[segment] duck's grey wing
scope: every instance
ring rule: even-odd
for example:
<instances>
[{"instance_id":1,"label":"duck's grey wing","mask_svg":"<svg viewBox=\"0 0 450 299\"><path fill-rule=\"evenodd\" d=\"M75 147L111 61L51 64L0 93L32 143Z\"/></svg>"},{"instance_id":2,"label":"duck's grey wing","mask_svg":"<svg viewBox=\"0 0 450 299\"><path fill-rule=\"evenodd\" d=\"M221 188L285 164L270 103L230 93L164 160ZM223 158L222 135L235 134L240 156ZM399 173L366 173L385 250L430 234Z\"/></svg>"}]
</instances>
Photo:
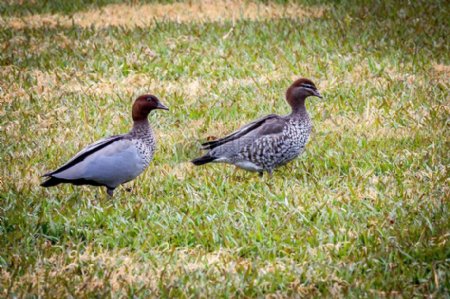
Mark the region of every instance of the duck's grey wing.
<instances>
[{"instance_id":1,"label":"duck's grey wing","mask_svg":"<svg viewBox=\"0 0 450 299\"><path fill-rule=\"evenodd\" d=\"M87 157L108 145L124 138L124 135L114 135L116 136L111 136L100 140L90 145L89 145L79 152L66 163L56 170L47 173L42 176L51 176L67 169L73 166L82 161Z\"/></svg>"},{"instance_id":2,"label":"duck's grey wing","mask_svg":"<svg viewBox=\"0 0 450 299\"><path fill-rule=\"evenodd\" d=\"M265 126L268 124L278 120L283 120L283 118L275 114L271 114L256 120L248 124L234 132L222 138L213 141L207 142L202 144L203 149L209 149L207 150L213 149L219 146L232 141L240 138L248 134L252 133L252 136L257 130L261 133L265 131L270 132L271 129L270 126Z\"/></svg>"},{"instance_id":3,"label":"duck's grey wing","mask_svg":"<svg viewBox=\"0 0 450 299\"><path fill-rule=\"evenodd\" d=\"M274 142L282 138L282 133L287 123L285 119L281 117L273 117L266 120L261 124L257 127L247 132L247 133L236 138L231 139L213 148L209 153L211 156L219 158L224 156L224 158L233 156L243 151L249 150L251 148L260 140L266 140L263 142L268 143Z\"/></svg>"}]
</instances>

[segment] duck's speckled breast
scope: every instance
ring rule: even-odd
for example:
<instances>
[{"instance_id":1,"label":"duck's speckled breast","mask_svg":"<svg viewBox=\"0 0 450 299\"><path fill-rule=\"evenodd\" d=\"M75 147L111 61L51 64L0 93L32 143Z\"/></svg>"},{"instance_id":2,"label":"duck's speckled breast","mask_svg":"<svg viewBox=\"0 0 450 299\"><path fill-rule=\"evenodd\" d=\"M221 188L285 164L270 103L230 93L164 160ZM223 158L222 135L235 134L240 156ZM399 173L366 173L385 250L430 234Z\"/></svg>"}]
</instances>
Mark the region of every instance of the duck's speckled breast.
<instances>
[{"instance_id":1,"label":"duck's speckled breast","mask_svg":"<svg viewBox=\"0 0 450 299\"><path fill-rule=\"evenodd\" d=\"M156 139L151 128L148 123L144 123L139 125L135 125L131 134L130 138L137 150L139 155L143 161L141 166L143 171L149 165L153 157L156 145Z\"/></svg>"},{"instance_id":2,"label":"duck's speckled breast","mask_svg":"<svg viewBox=\"0 0 450 299\"><path fill-rule=\"evenodd\" d=\"M271 135L267 135L259 138L252 143L247 145L239 154L235 162L244 161L248 161L265 170L271 170L292 160L298 156L303 152L311 131L312 125L308 118L301 119L293 119L288 121L281 134L275 136Z\"/></svg>"},{"instance_id":3,"label":"duck's speckled breast","mask_svg":"<svg viewBox=\"0 0 450 299\"><path fill-rule=\"evenodd\" d=\"M306 145L308 141L311 131L312 127L312 122L308 119L301 120L291 120L283 133L285 137L284 143L285 143L287 149L284 157L282 163L289 161L295 158L303 152Z\"/></svg>"},{"instance_id":4,"label":"duck's speckled breast","mask_svg":"<svg viewBox=\"0 0 450 299\"><path fill-rule=\"evenodd\" d=\"M155 136L154 138L153 134L148 134L148 135L138 138L133 138L132 141L135 146L137 149L140 156L142 160L143 165L142 166L144 170L148 166L152 159L154 154L156 143Z\"/></svg>"}]
</instances>

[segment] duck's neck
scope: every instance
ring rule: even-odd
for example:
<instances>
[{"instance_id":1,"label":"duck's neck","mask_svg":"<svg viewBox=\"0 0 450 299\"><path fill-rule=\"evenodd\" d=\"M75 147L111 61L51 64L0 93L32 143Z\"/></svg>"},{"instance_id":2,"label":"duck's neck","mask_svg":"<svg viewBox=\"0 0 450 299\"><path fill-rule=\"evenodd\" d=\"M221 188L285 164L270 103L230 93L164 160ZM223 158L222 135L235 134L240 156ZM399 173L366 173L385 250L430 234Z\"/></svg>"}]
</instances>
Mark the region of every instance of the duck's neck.
<instances>
[{"instance_id":1,"label":"duck's neck","mask_svg":"<svg viewBox=\"0 0 450 299\"><path fill-rule=\"evenodd\" d=\"M135 120L133 124L133 127L131 131L131 134L136 135L145 135L152 131L149 123L147 119L142 119L144 120Z\"/></svg>"},{"instance_id":2,"label":"duck's neck","mask_svg":"<svg viewBox=\"0 0 450 299\"><path fill-rule=\"evenodd\" d=\"M303 118L308 117L308 115L305 104L305 98L301 99L299 99L299 100L295 102L295 105L291 105L292 111L290 115L291 117L296 118Z\"/></svg>"}]
</instances>

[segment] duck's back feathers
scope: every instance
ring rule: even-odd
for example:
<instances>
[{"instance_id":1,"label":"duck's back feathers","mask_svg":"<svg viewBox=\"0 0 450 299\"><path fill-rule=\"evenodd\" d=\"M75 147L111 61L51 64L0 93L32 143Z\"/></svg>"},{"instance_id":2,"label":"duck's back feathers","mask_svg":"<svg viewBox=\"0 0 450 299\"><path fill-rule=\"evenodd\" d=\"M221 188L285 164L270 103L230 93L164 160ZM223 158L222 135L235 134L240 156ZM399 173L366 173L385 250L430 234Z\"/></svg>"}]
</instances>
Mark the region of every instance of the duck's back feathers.
<instances>
[{"instance_id":1,"label":"duck's back feathers","mask_svg":"<svg viewBox=\"0 0 450 299\"><path fill-rule=\"evenodd\" d=\"M56 170L47 173L42 176L47 177L54 175L63 171L73 166L82 161L89 156L107 146L115 142L124 138L124 135L114 135L116 136L111 136L100 140L88 146L79 152L66 163Z\"/></svg>"},{"instance_id":2,"label":"duck's back feathers","mask_svg":"<svg viewBox=\"0 0 450 299\"><path fill-rule=\"evenodd\" d=\"M281 132L285 124L284 118L279 116L275 114L271 114L256 120L243 127L232 133L220 139L208 142L202 144L203 149L213 149L219 146L232 141L237 140L245 136L250 136L254 137L277 133Z\"/></svg>"},{"instance_id":3,"label":"duck's back feathers","mask_svg":"<svg viewBox=\"0 0 450 299\"><path fill-rule=\"evenodd\" d=\"M221 139L210 142L204 144L204 148L210 150L207 154L191 161L195 165L201 165L212 162L228 162L231 158L250 150L259 142L258 140L264 140L265 143L280 139L287 122L286 118L273 114L259 119L249 124ZM255 169L258 167L247 167L248 162L244 168L250 168Z\"/></svg>"},{"instance_id":4,"label":"duck's back feathers","mask_svg":"<svg viewBox=\"0 0 450 299\"><path fill-rule=\"evenodd\" d=\"M128 138L121 137L104 142L90 150L86 151L64 166L48 176L57 179L43 183L47 185L52 185L64 182L75 184L103 185L113 189L117 186L133 179L141 173L145 169L147 165L134 141Z\"/></svg>"}]
</instances>

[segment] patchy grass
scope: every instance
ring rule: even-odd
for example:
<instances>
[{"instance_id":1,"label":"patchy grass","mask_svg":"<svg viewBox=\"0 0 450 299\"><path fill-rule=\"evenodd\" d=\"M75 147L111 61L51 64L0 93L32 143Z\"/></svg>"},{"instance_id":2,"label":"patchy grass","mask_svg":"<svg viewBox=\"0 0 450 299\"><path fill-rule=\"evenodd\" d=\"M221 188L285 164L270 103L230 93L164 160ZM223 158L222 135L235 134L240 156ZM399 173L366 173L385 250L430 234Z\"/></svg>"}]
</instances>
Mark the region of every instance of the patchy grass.
<instances>
[{"instance_id":1,"label":"patchy grass","mask_svg":"<svg viewBox=\"0 0 450 299\"><path fill-rule=\"evenodd\" d=\"M449 290L449 134L449 42L448 9L445 2L412 2L409 6L393 1L376 1L360 6L353 2L241 3L237 1L170 3L143 3L99 1L94 5L81 0L65 4L59 1L8 1L1 4L0 49L0 249L0 296L85 297L93 296L230 297L377 297L448 296ZM289 110L283 99L285 90L298 75L313 78L326 99L312 99L307 103L315 128L305 155L275 172L272 180L219 164L196 168L186 162L200 154L198 140L221 135L266 113L285 113ZM159 140L157 155L148 170L131 184L131 194L120 187L112 200L100 188L63 186L50 189L39 188L40 174L61 164L82 147L102 137L127 131L131 125L130 104L142 91L156 93L172 110L150 116ZM144 22L135 19L145 11Z\"/></svg>"},{"instance_id":2,"label":"patchy grass","mask_svg":"<svg viewBox=\"0 0 450 299\"><path fill-rule=\"evenodd\" d=\"M146 27L158 21L189 22L234 21L241 19L256 20L266 20L284 18L320 17L323 13L323 7L307 8L291 3L283 5L274 3L245 2L236 0L220 1L195 1L170 3L156 3L136 5L122 4L113 4L90 10L79 12L69 15L62 14L44 15L36 14L25 16L4 18L2 25L16 29L63 26L68 27L75 25L87 28L91 27L102 28L113 26L118 26L130 28L137 27Z\"/></svg>"}]
</instances>

